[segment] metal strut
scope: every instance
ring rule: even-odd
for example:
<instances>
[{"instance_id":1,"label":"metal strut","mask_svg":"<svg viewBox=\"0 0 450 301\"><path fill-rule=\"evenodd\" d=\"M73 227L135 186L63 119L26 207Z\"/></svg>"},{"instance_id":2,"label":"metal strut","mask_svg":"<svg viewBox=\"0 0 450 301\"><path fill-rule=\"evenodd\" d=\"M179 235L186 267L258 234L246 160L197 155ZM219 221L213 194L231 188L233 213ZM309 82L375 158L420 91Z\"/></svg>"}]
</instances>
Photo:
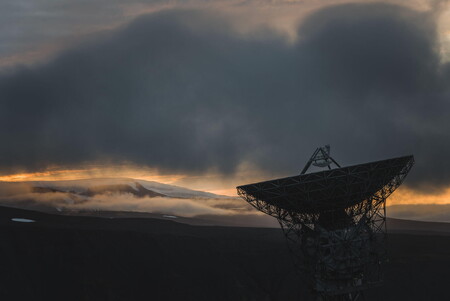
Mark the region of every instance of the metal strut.
<instances>
[{"instance_id":1,"label":"metal strut","mask_svg":"<svg viewBox=\"0 0 450 301\"><path fill-rule=\"evenodd\" d=\"M330 145L326 145L323 147L318 147L313 154L301 172L301 174L305 174L311 165L311 164L315 166L322 167L328 167L328 169L331 169L331 164L334 163L338 168L342 167L331 157L330 152Z\"/></svg>"}]
</instances>

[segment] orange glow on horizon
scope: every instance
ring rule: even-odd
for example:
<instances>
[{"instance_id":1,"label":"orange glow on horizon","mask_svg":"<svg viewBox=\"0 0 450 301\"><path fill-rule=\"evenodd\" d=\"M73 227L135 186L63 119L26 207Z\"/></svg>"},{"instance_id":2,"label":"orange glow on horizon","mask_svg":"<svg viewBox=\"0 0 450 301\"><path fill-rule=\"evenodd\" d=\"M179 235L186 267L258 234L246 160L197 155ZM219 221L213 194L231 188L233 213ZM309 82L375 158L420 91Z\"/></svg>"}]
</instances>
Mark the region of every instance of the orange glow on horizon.
<instances>
[{"instance_id":1,"label":"orange glow on horizon","mask_svg":"<svg viewBox=\"0 0 450 301\"><path fill-rule=\"evenodd\" d=\"M422 204L437 204L441 205L450 204L450 188L443 189L442 193L427 193L414 190L410 189L406 187L401 187L391 195L387 200L387 205L413 204L415 205Z\"/></svg>"},{"instance_id":2,"label":"orange glow on horizon","mask_svg":"<svg viewBox=\"0 0 450 301\"><path fill-rule=\"evenodd\" d=\"M215 173L211 173L203 175L161 174L155 169L130 165L105 166L97 165L74 169L60 169L56 168L43 171L30 173L24 172L5 175L0 176L0 182L52 181L56 181L79 180L93 178L127 178L144 180L180 186L196 190L199 190L221 195L237 197L235 186L240 183L248 183L256 181L253 174L239 173L231 178ZM450 187L444 190L440 193L425 193L402 186L394 192L392 196L387 199L387 205L420 204L450 204Z\"/></svg>"},{"instance_id":3,"label":"orange glow on horizon","mask_svg":"<svg viewBox=\"0 0 450 301\"><path fill-rule=\"evenodd\" d=\"M116 166L106 167L100 166L102 167L90 167L79 169L55 169L39 172L25 173L27 172L17 173L0 176L0 181L5 182L45 181L65 181L86 179L93 178L129 178L160 182L166 184L170 184L183 177L180 175L162 175L151 169L145 168L138 168L130 166Z\"/></svg>"},{"instance_id":4,"label":"orange glow on horizon","mask_svg":"<svg viewBox=\"0 0 450 301\"><path fill-rule=\"evenodd\" d=\"M426 204L437 204L441 205L450 204L450 188L446 189L441 193L437 194L428 194L420 192L407 188L400 187L399 189L390 196L387 200L387 205L407 205L415 204L413 205ZM230 189L221 189L209 190L209 192L222 195L231 196L238 196L235 188Z\"/></svg>"},{"instance_id":5,"label":"orange glow on horizon","mask_svg":"<svg viewBox=\"0 0 450 301\"><path fill-rule=\"evenodd\" d=\"M73 177L73 175L83 170L59 170L57 171L50 171L30 173L20 173L0 176L0 181L5 182L12 182L33 181L42 181L65 180L78 179Z\"/></svg>"},{"instance_id":6,"label":"orange glow on horizon","mask_svg":"<svg viewBox=\"0 0 450 301\"><path fill-rule=\"evenodd\" d=\"M234 197L237 196L236 190L233 185L231 188L226 184L220 185L218 180L214 177L212 178L206 175L204 177L198 176L180 175L172 174L164 175L160 174L155 170L148 168L139 168L132 166L97 166L77 169L54 169L38 172L28 172L17 173L0 176L0 182L17 182L40 181L60 181L81 180L93 178L127 178L158 182L160 183L181 186L196 190L200 190L220 195L230 196Z\"/></svg>"},{"instance_id":7,"label":"orange glow on horizon","mask_svg":"<svg viewBox=\"0 0 450 301\"><path fill-rule=\"evenodd\" d=\"M220 195L235 197L238 197L237 193L236 188L232 187L234 188L216 189L210 189L206 192L208 192Z\"/></svg>"}]
</instances>

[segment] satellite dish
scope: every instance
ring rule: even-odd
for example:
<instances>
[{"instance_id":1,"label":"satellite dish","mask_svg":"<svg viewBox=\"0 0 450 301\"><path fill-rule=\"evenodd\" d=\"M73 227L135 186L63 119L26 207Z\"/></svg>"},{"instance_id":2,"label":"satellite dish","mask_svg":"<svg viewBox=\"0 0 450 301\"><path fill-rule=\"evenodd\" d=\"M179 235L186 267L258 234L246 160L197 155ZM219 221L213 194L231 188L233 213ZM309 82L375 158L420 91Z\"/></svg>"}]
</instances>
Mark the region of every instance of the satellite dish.
<instances>
[{"instance_id":1,"label":"satellite dish","mask_svg":"<svg viewBox=\"0 0 450 301\"><path fill-rule=\"evenodd\" d=\"M306 280L318 300L359 300L366 288L373 287L381 284L383 275L381 267L386 255L385 248L386 225L385 206L387 197L401 184L415 162L413 156L407 156L360 164L341 168L330 155L330 146L318 147L300 175L245 185L236 187L238 194L251 205L260 211L276 218L280 224L296 261L296 266L301 275L306 276ZM311 164L330 169L311 173L305 173ZM332 162L339 167L331 169Z\"/></svg>"}]
</instances>

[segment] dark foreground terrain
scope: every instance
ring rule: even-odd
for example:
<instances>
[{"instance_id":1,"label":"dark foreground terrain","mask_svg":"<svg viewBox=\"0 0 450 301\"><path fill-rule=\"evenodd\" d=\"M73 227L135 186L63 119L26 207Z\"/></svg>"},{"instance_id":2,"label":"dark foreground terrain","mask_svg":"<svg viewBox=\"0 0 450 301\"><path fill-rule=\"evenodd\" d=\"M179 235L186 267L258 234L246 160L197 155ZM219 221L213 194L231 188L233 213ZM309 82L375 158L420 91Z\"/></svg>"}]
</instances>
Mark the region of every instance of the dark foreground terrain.
<instances>
[{"instance_id":1,"label":"dark foreground terrain","mask_svg":"<svg viewBox=\"0 0 450 301\"><path fill-rule=\"evenodd\" d=\"M16 209L0 207L0 300L232 300L308 300L305 287L296 275L281 231L277 229L192 226L171 221L147 218L124 218L116 219L92 217L59 216ZM389 235L390 262L386 265L385 286L367 292L366 300L450 300L450 230L444 223L435 228L429 223L425 223L422 231L420 223L408 228L408 222L395 221L391 223L397 230ZM36 221L32 223L15 222L11 218L28 218Z\"/></svg>"}]
</instances>

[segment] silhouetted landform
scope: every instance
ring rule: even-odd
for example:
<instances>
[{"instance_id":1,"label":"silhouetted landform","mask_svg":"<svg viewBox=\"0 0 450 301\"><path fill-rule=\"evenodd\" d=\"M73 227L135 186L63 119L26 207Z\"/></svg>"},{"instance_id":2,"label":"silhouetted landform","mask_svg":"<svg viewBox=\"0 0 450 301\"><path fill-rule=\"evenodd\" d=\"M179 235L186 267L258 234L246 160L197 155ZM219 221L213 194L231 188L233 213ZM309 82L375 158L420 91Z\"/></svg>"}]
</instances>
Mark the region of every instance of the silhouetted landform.
<instances>
[{"instance_id":1,"label":"silhouetted landform","mask_svg":"<svg viewBox=\"0 0 450 301\"><path fill-rule=\"evenodd\" d=\"M57 189L49 187L32 187L31 191L34 193L49 193L64 192L64 191Z\"/></svg>"},{"instance_id":2,"label":"silhouetted landform","mask_svg":"<svg viewBox=\"0 0 450 301\"><path fill-rule=\"evenodd\" d=\"M275 228L249 228L209 226L194 226L174 221L178 217L161 215L161 219L144 217L122 218L54 215L19 209L0 207L0 225L2 241L0 248L1 267L0 296L2 300L220 300L307 300L308 293L300 277L295 274L282 232ZM450 228L447 224L425 223L394 220L390 222L391 226L399 225L395 234L390 234L388 240L390 262L386 265L385 286L367 291L366 300L445 300L448 296L448 271L450 267L450 235L424 235L423 231L430 233L450 234Z\"/></svg>"},{"instance_id":3,"label":"silhouetted landform","mask_svg":"<svg viewBox=\"0 0 450 301\"><path fill-rule=\"evenodd\" d=\"M137 197L158 197L156 196L164 197L165 195L145 188L140 184L136 182L135 184L135 188L125 184L108 185L104 185L91 187L84 192L80 193L82 195L89 196L93 196L101 194L114 193L122 194L127 193L131 194Z\"/></svg>"},{"instance_id":4,"label":"silhouetted landform","mask_svg":"<svg viewBox=\"0 0 450 301\"><path fill-rule=\"evenodd\" d=\"M107 218L143 218L168 219L173 221L190 225L203 226L247 227L270 228L278 228L280 227L275 218L263 216L243 215L238 214L229 216L213 215L200 215L193 217L170 216L159 213L120 211L116 211L70 210L56 212L60 215L81 216ZM388 233L416 234L439 235L450 235L450 223L442 222L435 222L417 221L391 218L387 218Z\"/></svg>"},{"instance_id":5,"label":"silhouetted landform","mask_svg":"<svg viewBox=\"0 0 450 301\"><path fill-rule=\"evenodd\" d=\"M88 191L91 191L91 194L97 194L106 192L113 193L130 193L135 194L137 190L145 192L147 190L161 194L159 195L180 198L229 198L229 197L202 191L194 190L178 186L160 183L153 181L149 181L127 178L90 178L88 179L56 181L41 181L19 182L0 182L4 187L21 185L28 185L32 187L33 192L39 192L43 193L48 192L65 192L77 194L84 194Z\"/></svg>"},{"instance_id":6,"label":"silhouetted landform","mask_svg":"<svg viewBox=\"0 0 450 301\"><path fill-rule=\"evenodd\" d=\"M96 195L116 193L114 194L131 194L137 197L165 197L166 195L147 189L140 184L136 182L133 188L131 185L125 184L102 185L89 187L84 191L79 192L75 191L67 191L60 189L49 187L39 187L41 186L32 187L32 192L37 193L53 193L55 192L66 193L66 192L83 196L87 196L91 197Z\"/></svg>"},{"instance_id":7,"label":"silhouetted landform","mask_svg":"<svg viewBox=\"0 0 450 301\"><path fill-rule=\"evenodd\" d=\"M387 224L388 232L395 233L423 234L432 235L450 235L450 223L444 222L434 222L416 221L399 219L391 218L387 218Z\"/></svg>"}]
</instances>

